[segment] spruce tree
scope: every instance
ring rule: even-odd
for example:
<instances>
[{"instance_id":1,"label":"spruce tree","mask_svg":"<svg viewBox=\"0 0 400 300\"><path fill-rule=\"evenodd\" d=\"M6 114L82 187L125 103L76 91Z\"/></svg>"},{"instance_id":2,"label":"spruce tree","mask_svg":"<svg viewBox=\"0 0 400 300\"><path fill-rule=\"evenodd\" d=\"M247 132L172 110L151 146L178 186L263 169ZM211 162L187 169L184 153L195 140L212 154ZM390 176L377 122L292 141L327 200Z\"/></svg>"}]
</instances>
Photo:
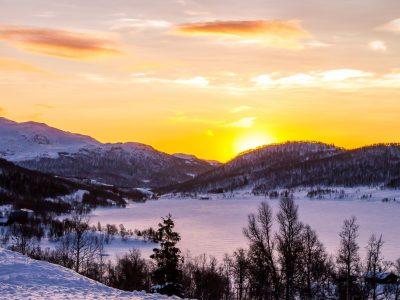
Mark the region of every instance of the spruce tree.
<instances>
[{"instance_id":1,"label":"spruce tree","mask_svg":"<svg viewBox=\"0 0 400 300\"><path fill-rule=\"evenodd\" d=\"M156 264L156 268L153 274L153 279L156 284L153 288L154 291L162 294L170 295L182 296L182 284L181 286L182 275L181 266L183 262L180 249L175 246L180 240L180 234L174 231L174 222L171 215L169 215L165 218L163 218L161 223L159 223L157 232L159 238L160 248L153 249L153 254L149 257L154 260Z\"/></svg>"}]
</instances>

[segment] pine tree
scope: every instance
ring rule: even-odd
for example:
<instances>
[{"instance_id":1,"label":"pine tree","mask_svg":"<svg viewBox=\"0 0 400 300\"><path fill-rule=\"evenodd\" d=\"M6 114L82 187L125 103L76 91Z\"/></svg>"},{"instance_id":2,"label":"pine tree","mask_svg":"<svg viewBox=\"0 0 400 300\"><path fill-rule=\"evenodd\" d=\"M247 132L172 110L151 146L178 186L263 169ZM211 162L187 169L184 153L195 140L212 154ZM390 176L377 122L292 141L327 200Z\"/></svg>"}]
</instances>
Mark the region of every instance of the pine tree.
<instances>
[{"instance_id":1,"label":"pine tree","mask_svg":"<svg viewBox=\"0 0 400 300\"><path fill-rule=\"evenodd\" d=\"M180 235L173 230L175 225L171 215L169 215L165 218L163 218L161 223L159 223L157 232L160 239L160 248L153 249L153 254L149 257L154 260L156 264L156 269L153 274L153 280L157 285L153 287L154 292L170 295L182 296L182 288L181 284L182 276L181 266L183 262L180 249L175 246L180 240Z\"/></svg>"}]
</instances>

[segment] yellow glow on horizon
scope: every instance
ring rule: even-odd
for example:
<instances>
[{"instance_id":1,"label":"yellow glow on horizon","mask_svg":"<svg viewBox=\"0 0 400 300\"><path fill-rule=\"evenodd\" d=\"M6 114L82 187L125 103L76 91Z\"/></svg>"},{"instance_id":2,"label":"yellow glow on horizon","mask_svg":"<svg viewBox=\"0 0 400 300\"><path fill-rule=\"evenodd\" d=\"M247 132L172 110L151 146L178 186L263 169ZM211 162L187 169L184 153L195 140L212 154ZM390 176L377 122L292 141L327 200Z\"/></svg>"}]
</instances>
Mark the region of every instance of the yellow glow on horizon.
<instances>
[{"instance_id":1,"label":"yellow glow on horizon","mask_svg":"<svg viewBox=\"0 0 400 300\"><path fill-rule=\"evenodd\" d=\"M259 132L252 132L254 133L247 134L239 137L235 142L234 148L237 153L240 153L249 150L254 149L261 146L273 143L277 140L269 135L265 133Z\"/></svg>"}]
</instances>

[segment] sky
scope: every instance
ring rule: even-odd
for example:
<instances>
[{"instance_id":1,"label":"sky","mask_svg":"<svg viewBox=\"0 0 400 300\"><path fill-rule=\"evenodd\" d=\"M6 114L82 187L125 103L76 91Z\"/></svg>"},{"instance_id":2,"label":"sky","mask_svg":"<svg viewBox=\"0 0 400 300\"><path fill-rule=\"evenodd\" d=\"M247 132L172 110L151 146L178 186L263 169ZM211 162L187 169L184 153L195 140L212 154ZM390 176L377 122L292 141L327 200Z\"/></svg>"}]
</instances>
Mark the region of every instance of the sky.
<instances>
[{"instance_id":1,"label":"sky","mask_svg":"<svg viewBox=\"0 0 400 300\"><path fill-rule=\"evenodd\" d=\"M294 140L315 140L350 148L381 142L400 142L400 2L396 0L341 0L333 1L311 0L223 0L124 0L104 1L0 0L0 116L19 121L38 121L65 130L89 135L103 142L142 142L168 153L190 153L202 158L226 161L242 151L265 144Z\"/></svg>"}]
</instances>

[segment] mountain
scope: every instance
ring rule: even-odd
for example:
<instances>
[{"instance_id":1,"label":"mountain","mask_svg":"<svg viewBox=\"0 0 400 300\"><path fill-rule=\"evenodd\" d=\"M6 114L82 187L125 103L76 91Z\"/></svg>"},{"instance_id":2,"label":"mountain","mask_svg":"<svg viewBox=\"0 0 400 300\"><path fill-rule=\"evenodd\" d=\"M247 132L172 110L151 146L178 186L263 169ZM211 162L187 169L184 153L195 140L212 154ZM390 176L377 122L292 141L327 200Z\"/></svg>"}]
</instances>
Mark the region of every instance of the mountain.
<instances>
[{"instance_id":1,"label":"mountain","mask_svg":"<svg viewBox=\"0 0 400 300\"><path fill-rule=\"evenodd\" d=\"M302 186L316 186L320 185L335 186L385 185L391 187L399 187L400 177L400 144L382 144L364 147L352 150L348 150L321 143L309 142L289 142L282 144L268 145L240 155L224 165L198 176L192 180L179 185L171 186L162 191L167 192L191 192L195 191L208 192L220 192L244 188L250 188L257 193L263 193L276 188L290 188Z\"/></svg>"},{"instance_id":2,"label":"mountain","mask_svg":"<svg viewBox=\"0 0 400 300\"><path fill-rule=\"evenodd\" d=\"M136 189L119 189L111 186L79 182L75 182L49 174L45 174L40 172L23 168L0 158L0 206L10 204L17 208L27 208L39 213L46 213L50 212L59 213L64 213L68 212L73 208L74 202L80 202L86 204L91 207L116 205L117 206L125 206L126 200L141 201L148 198L149 195L144 191Z\"/></svg>"},{"instance_id":3,"label":"mountain","mask_svg":"<svg viewBox=\"0 0 400 300\"><path fill-rule=\"evenodd\" d=\"M81 275L71 270L58 265L52 264L47 262L34 260L15 252L13 252L0 248L0 299L73 299L80 300L87 299L112 300L116 299L147 300L180 299L177 297L169 297L157 294L148 294L139 291L129 292L115 289L104 285Z\"/></svg>"},{"instance_id":4,"label":"mountain","mask_svg":"<svg viewBox=\"0 0 400 300\"><path fill-rule=\"evenodd\" d=\"M215 167L215 163L199 159L193 156L183 155L170 155L156 150L150 146L138 143L101 143L90 137L63 131L41 123L31 122L18 123L4 118L0 118L0 157L6 159L26 168L53 174L64 177L82 180L91 180L104 184L109 184L121 187L147 187L151 188L179 183L189 180L201 173L211 170Z\"/></svg>"}]
</instances>

